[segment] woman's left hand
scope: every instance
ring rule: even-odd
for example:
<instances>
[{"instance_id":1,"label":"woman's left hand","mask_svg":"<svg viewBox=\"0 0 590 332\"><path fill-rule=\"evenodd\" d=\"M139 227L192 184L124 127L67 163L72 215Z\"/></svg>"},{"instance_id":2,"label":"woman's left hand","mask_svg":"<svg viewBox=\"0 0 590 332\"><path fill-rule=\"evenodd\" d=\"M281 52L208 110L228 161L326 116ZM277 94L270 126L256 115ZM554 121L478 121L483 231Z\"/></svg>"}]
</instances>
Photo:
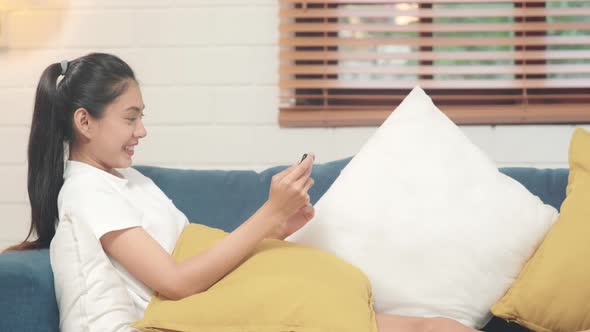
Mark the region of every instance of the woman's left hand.
<instances>
[{"instance_id":1,"label":"woman's left hand","mask_svg":"<svg viewBox=\"0 0 590 332\"><path fill-rule=\"evenodd\" d=\"M286 221L281 228L276 230L276 233L270 238L283 240L300 229L304 226L313 218L315 214L315 208L310 204L301 208Z\"/></svg>"}]
</instances>

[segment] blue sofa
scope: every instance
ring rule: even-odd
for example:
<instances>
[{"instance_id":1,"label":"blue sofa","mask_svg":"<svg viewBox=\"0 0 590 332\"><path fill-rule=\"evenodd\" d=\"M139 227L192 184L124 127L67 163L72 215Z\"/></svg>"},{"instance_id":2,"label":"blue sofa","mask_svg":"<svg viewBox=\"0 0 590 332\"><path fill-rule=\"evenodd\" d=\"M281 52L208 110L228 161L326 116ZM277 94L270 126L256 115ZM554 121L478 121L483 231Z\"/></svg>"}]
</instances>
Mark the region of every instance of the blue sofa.
<instances>
[{"instance_id":1,"label":"blue sofa","mask_svg":"<svg viewBox=\"0 0 590 332\"><path fill-rule=\"evenodd\" d=\"M190 221L217 227L229 232L251 216L267 199L271 177L287 166L272 167L260 173L243 170L186 170L144 166L134 166L141 172L152 179L173 201L178 208L185 213ZM59 315L53 285L53 277L49 259L48 249L22 252L11 252L0 255L0 331L16 331L20 332L39 331L59 331ZM545 202L559 209L565 195L568 173L568 169L541 169L522 167L499 169L504 173L520 182ZM330 186L352 157L343 159L315 165L312 174L316 184L309 191L313 205ZM495 318L483 329L487 331L528 331L518 325Z\"/></svg>"}]
</instances>

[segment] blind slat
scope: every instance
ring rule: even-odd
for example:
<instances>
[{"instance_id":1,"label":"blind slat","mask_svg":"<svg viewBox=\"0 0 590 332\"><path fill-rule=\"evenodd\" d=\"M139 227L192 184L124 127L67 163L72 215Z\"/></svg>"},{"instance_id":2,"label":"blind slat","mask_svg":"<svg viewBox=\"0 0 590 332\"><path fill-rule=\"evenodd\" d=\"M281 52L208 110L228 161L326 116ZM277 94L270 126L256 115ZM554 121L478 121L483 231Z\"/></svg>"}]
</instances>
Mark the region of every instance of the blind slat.
<instances>
[{"instance_id":1,"label":"blind slat","mask_svg":"<svg viewBox=\"0 0 590 332\"><path fill-rule=\"evenodd\" d=\"M380 103L387 102L394 100L400 102L407 94L404 89L404 94L371 95L361 94L355 94L347 91L347 94L338 95L332 92L327 95L297 94L284 94L279 96L283 100L287 100L295 97L304 98L309 101L320 101L325 99L336 102L340 100L369 101ZM443 95L432 93L431 96L434 100L441 101L479 101L483 100L494 101L522 101L524 98L522 91L518 90L508 90L511 94L507 92L495 94L478 94L474 93L467 95L457 95L455 94ZM590 95L586 94L571 94L529 94L525 97L533 103L539 101L552 100L583 101L590 101ZM356 109L359 106L353 105L340 105L331 102L330 107L335 109L344 108ZM317 108L317 105L299 105L296 107L303 110Z\"/></svg>"},{"instance_id":2,"label":"blind slat","mask_svg":"<svg viewBox=\"0 0 590 332\"><path fill-rule=\"evenodd\" d=\"M279 25L280 32L331 32L346 31L369 32L431 32L435 33L446 32L492 32L515 31L552 31L575 30L590 30L590 22L558 22L554 23L536 22L508 22L504 23L414 23L405 25L397 24L366 24L310 23L303 24L295 23L283 23Z\"/></svg>"},{"instance_id":3,"label":"blind slat","mask_svg":"<svg viewBox=\"0 0 590 332\"><path fill-rule=\"evenodd\" d=\"M364 67L328 65L300 66L294 65L281 67L280 74L349 74L353 73L382 74L405 74L428 75L446 74L449 75L481 75L482 73L497 74L535 74L554 73L569 74L590 73L590 64L564 64L562 65L533 65L515 66L493 65L484 66L478 65L458 66L460 65L438 66L394 66Z\"/></svg>"},{"instance_id":4,"label":"blind slat","mask_svg":"<svg viewBox=\"0 0 590 332\"><path fill-rule=\"evenodd\" d=\"M497 106L447 106L439 108L453 121L464 124L507 124L530 123L590 123L590 113L585 105L574 104L552 105L534 105L534 107L523 104L521 105L508 105L501 108ZM379 126L391 113L395 107L394 105L389 107L379 109L373 108L369 109L343 110L326 110L318 107L313 111L297 111L287 107L281 108L279 116L279 121L283 126L296 127L350 126Z\"/></svg>"},{"instance_id":5,"label":"blind slat","mask_svg":"<svg viewBox=\"0 0 590 332\"><path fill-rule=\"evenodd\" d=\"M582 16L590 14L590 7L570 8L551 7L547 8L526 8L522 7L506 8L457 9L417 9L403 10L380 7L376 9L350 9L346 8L336 9L315 9L311 10L299 9L280 9L280 17L284 19L297 18L318 18L355 17L360 18L364 17L377 18L392 18L398 16L409 16L419 18L449 18L453 17L460 18L489 17L527 17L550 16Z\"/></svg>"},{"instance_id":6,"label":"blind slat","mask_svg":"<svg viewBox=\"0 0 590 332\"><path fill-rule=\"evenodd\" d=\"M584 88L590 88L589 79L538 79L516 80L489 80L473 79L453 80L449 79L441 80L417 80L363 81L359 80L351 81L346 81L326 79L320 80L279 80L280 88L322 88L326 89L331 88L362 89L385 89L400 88L404 89L411 88L418 85L424 88L443 89L473 89L474 87L490 89L531 88L555 88L559 87Z\"/></svg>"},{"instance_id":7,"label":"blind slat","mask_svg":"<svg viewBox=\"0 0 590 332\"><path fill-rule=\"evenodd\" d=\"M281 46L352 46L356 47L363 46L377 46L390 45L421 46L491 46L489 45L499 46L564 45L580 45L587 44L590 36L538 36L516 37L450 37L422 38L410 37L372 38L356 38L342 37L338 38L324 37L281 37L279 41Z\"/></svg>"},{"instance_id":8,"label":"blind slat","mask_svg":"<svg viewBox=\"0 0 590 332\"><path fill-rule=\"evenodd\" d=\"M280 60L307 60L330 61L365 60L412 60L423 61L446 60L553 60L563 59L580 60L590 59L590 50L569 50L535 51L476 51L436 52L426 51L409 53L377 52L344 52L328 51L322 52L290 51L280 50Z\"/></svg>"},{"instance_id":9,"label":"blind slat","mask_svg":"<svg viewBox=\"0 0 590 332\"><path fill-rule=\"evenodd\" d=\"M356 1L347 0L280 0L280 4L321 4L325 5L342 4L370 4L368 5L377 4L408 3L423 4L430 5L434 3L439 4L481 4L481 0L473 0L469 1L461 0L387 0L354 0ZM527 4L550 3L563 3L565 0L522 0L518 1L510 0L493 0L489 1L486 1L486 4L493 3L523 3ZM566 2L574 4L579 3L585 4L589 0L567 0Z\"/></svg>"}]
</instances>

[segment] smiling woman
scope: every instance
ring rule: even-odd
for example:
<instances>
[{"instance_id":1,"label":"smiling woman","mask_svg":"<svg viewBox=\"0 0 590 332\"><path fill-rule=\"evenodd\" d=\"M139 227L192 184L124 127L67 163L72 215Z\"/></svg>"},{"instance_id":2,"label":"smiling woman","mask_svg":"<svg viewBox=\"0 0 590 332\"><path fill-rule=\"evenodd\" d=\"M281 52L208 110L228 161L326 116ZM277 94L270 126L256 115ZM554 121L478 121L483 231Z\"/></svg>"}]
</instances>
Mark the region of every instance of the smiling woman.
<instances>
[{"instance_id":1,"label":"smiling woman","mask_svg":"<svg viewBox=\"0 0 590 332\"><path fill-rule=\"evenodd\" d=\"M29 168L28 186L32 213L32 220L29 236L35 232L39 239L27 243L28 238L21 244L8 249L13 250L49 247L63 220L70 219L87 225L97 239L105 241L122 230L142 235L163 252L172 248L180 232L189 221L179 212L153 182L131 167L135 147L147 134L142 118L145 107L139 85L131 68L119 58L111 54L93 53L68 62L64 61L50 65L42 74L37 90L28 150ZM121 263L120 255L107 244L102 243L120 277L124 279L134 303L134 308L143 309L153 290L144 284L145 275L130 274L128 262ZM131 255L145 253L140 244L135 251L129 250ZM59 251L52 259L52 265L61 259ZM63 279L63 275L53 273L57 284ZM61 290L56 289L58 303L62 303ZM137 246L137 241L128 241L127 246ZM137 261L152 259L149 255Z\"/></svg>"},{"instance_id":2,"label":"smiling woman","mask_svg":"<svg viewBox=\"0 0 590 332\"><path fill-rule=\"evenodd\" d=\"M125 83L127 87L125 91L106 107L104 112L97 118L93 117L86 108L79 108L74 111L73 123L79 138L71 147L70 159L84 162L110 173L115 172L114 168L126 168L132 166L131 158L134 153L134 148L147 133L142 120L144 107L140 90L136 81L132 80Z\"/></svg>"},{"instance_id":3,"label":"smiling woman","mask_svg":"<svg viewBox=\"0 0 590 332\"><path fill-rule=\"evenodd\" d=\"M98 53L92 53L74 60L51 64L43 72L37 88L28 147L28 188L32 214L32 221L28 236L21 244L8 248L8 250L47 248L54 235L58 217L57 199L64 182L65 145L70 151L69 160L83 162L113 174L113 167L128 167L131 163L129 154L123 149L129 145L136 144L139 138L147 134L140 120L130 124L123 110L130 107L143 107L143 103L133 71L125 62L113 55ZM37 239L31 242L27 242L33 233L37 235Z\"/></svg>"},{"instance_id":4,"label":"smiling woman","mask_svg":"<svg viewBox=\"0 0 590 332\"><path fill-rule=\"evenodd\" d=\"M314 156L279 173L271 185L268 199L253 216L207 251L180 264L173 260L171 253L181 232L189 222L187 218L157 186L152 180L131 167L136 145L147 135L142 118L145 107L139 85L131 68L117 56L100 53L93 53L74 60L51 64L43 72L37 88L28 149L28 190L31 204L32 218L30 232L24 242L7 250L20 250L50 247L57 301L61 315L60 330L67 332L72 325L71 308L62 306L70 298L78 299L67 281L67 273L71 272L78 276L85 271L71 270L72 257L57 248L82 246L76 240L61 244L55 234L67 228L67 220L87 227L100 244L118 275L125 285L134 306L125 308L135 315L142 315L153 293L157 292L169 298L181 298L205 291L244 261L260 241L266 238L283 239L305 225L314 215L308 192L314 181L310 178ZM97 300L75 304L77 308L101 302ZM27 241L33 233L39 237L33 241ZM68 266L67 270L53 269L60 266ZM72 331L80 330L78 325Z\"/></svg>"}]
</instances>

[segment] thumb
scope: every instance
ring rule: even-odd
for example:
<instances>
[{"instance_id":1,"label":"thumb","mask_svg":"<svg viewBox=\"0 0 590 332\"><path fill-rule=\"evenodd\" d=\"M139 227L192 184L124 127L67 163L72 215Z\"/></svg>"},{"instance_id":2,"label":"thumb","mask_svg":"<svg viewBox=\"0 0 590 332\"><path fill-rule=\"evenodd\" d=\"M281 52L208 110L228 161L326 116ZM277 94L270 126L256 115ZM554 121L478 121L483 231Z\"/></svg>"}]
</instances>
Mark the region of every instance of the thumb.
<instances>
[{"instance_id":1,"label":"thumb","mask_svg":"<svg viewBox=\"0 0 590 332\"><path fill-rule=\"evenodd\" d=\"M315 210L313 206L310 204L309 204L302 208L302 211L304 215L308 221L312 219L313 218L315 214Z\"/></svg>"}]
</instances>

